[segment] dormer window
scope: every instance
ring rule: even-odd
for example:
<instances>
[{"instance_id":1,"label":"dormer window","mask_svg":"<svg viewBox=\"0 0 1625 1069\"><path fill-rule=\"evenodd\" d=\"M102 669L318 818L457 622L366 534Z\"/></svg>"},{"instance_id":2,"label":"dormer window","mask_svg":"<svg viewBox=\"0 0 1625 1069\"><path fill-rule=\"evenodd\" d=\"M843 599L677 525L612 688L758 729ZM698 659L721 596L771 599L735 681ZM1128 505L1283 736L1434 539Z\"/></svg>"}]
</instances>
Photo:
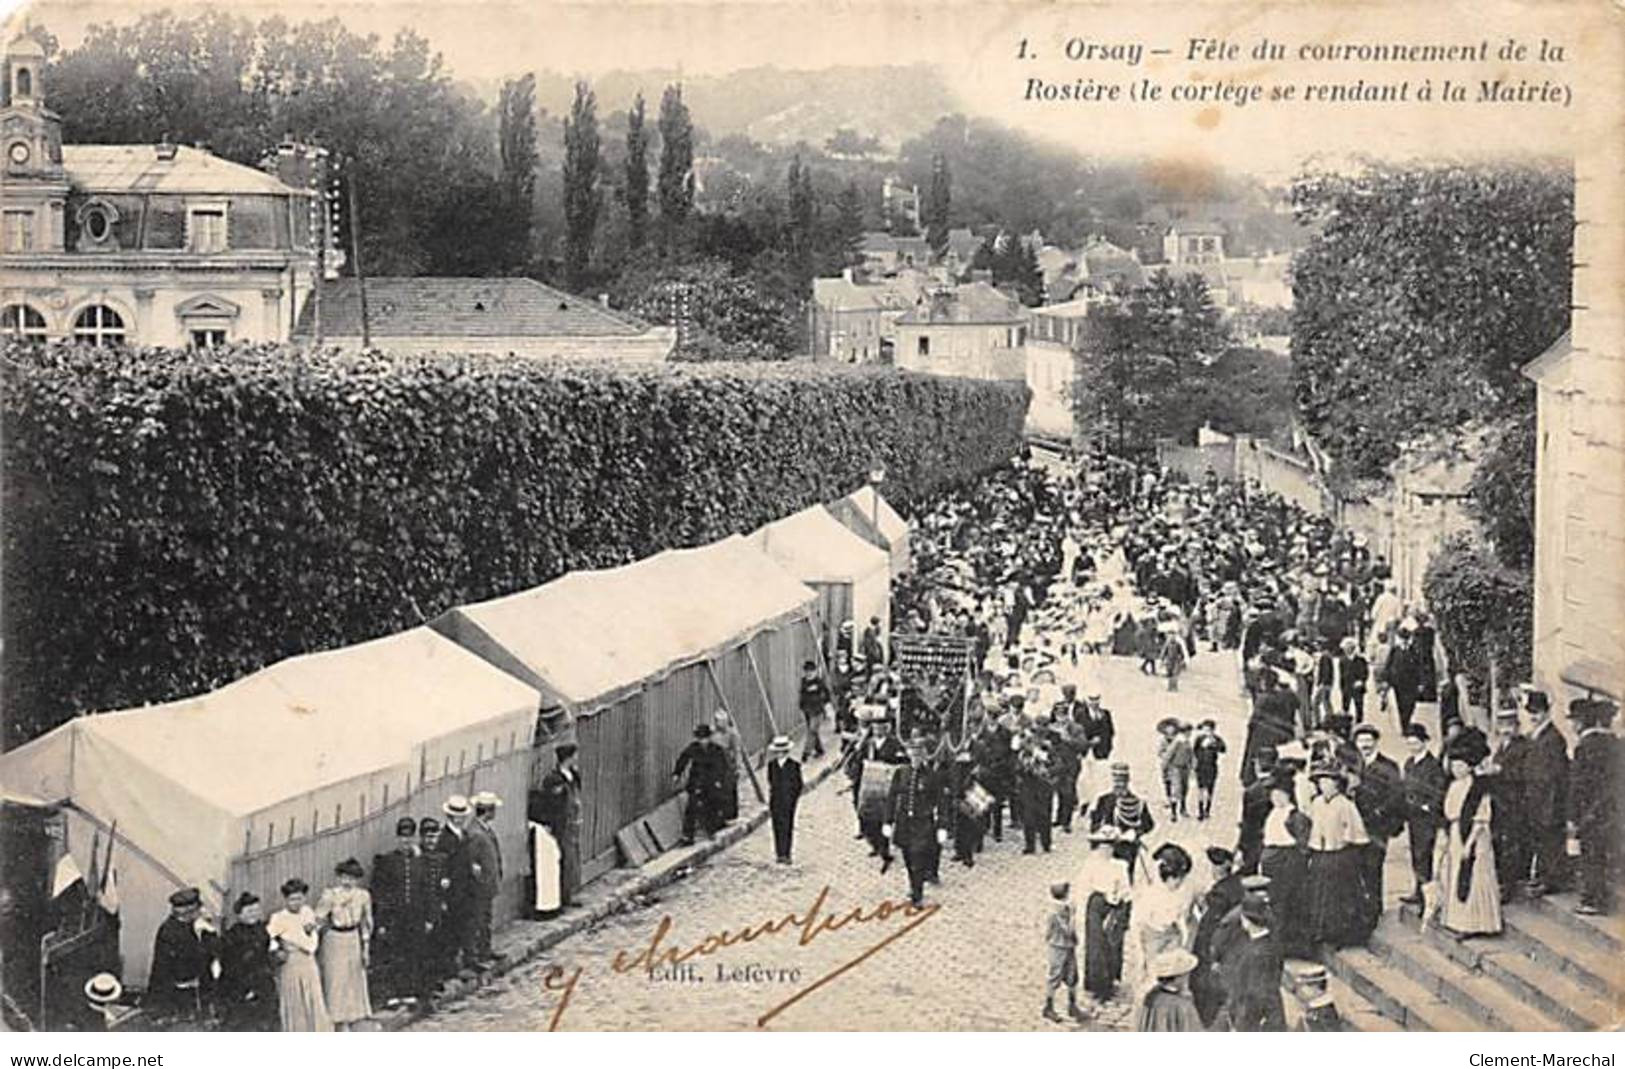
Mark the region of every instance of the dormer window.
<instances>
[{"instance_id":1,"label":"dormer window","mask_svg":"<svg viewBox=\"0 0 1625 1069\"><path fill-rule=\"evenodd\" d=\"M206 254L225 252L228 246L227 215L226 205L221 202L213 204L190 206L188 210L188 246L192 252Z\"/></svg>"},{"instance_id":2,"label":"dormer window","mask_svg":"<svg viewBox=\"0 0 1625 1069\"><path fill-rule=\"evenodd\" d=\"M96 197L79 208L75 215L79 228L79 249L86 251L104 251L118 248L114 236L114 226L120 216L114 205L103 199Z\"/></svg>"}]
</instances>

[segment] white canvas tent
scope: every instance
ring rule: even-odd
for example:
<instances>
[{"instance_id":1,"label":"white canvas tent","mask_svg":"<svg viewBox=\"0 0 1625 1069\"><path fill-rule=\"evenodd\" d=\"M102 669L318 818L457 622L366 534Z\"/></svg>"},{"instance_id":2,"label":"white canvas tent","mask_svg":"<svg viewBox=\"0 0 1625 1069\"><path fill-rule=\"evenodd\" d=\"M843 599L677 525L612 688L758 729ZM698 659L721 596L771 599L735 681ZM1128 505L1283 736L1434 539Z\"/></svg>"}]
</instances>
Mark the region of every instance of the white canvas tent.
<instances>
[{"instance_id":1,"label":"white canvas tent","mask_svg":"<svg viewBox=\"0 0 1625 1069\"><path fill-rule=\"evenodd\" d=\"M750 536L752 543L801 581L819 592L827 652L832 654L840 623L850 620L854 625L854 642L859 638L871 617L880 618L882 641L889 645L890 600L889 555L851 531L821 506L814 506L760 528Z\"/></svg>"},{"instance_id":2,"label":"white canvas tent","mask_svg":"<svg viewBox=\"0 0 1625 1069\"><path fill-rule=\"evenodd\" d=\"M864 486L851 494L831 502L826 506L837 519L866 541L886 551L889 555L891 572L894 577L908 572L911 566L910 547L910 533L907 521L871 486Z\"/></svg>"},{"instance_id":3,"label":"white canvas tent","mask_svg":"<svg viewBox=\"0 0 1625 1069\"><path fill-rule=\"evenodd\" d=\"M505 851L521 857L525 788L538 692L423 627L368 643L283 661L209 694L163 705L77 718L27 745L0 755L0 785L6 797L59 805L67 815L68 849L87 873L93 841L117 828L113 857L122 917L121 951L127 984L144 985L155 929L168 911L167 895L179 886L199 886L209 911L217 915L239 891L253 890L274 909L281 881L299 875L317 889L331 882L334 863L354 855L370 870L374 854L391 847L394 819L436 813L445 794L492 788L511 802L497 826Z\"/></svg>"},{"instance_id":4,"label":"white canvas tent","mask_svg":"<svg viewBox=\"0 0 1625 1069\"><path fill-rule=\"evenodd\" d=\"M673 796L672 765L698 725L722 706L731 712L749 752L761 752L774 733L798 734L802 728L796 704L800 662L813 657L815 592L737 535L704 547L668 551L619 568L571 573L540 587L446 612L428 626L542 692L544 717L554 710L572 715L583 786L582 852L589 878L615 862L615 834Z\"/></svg>"}]
</instances>

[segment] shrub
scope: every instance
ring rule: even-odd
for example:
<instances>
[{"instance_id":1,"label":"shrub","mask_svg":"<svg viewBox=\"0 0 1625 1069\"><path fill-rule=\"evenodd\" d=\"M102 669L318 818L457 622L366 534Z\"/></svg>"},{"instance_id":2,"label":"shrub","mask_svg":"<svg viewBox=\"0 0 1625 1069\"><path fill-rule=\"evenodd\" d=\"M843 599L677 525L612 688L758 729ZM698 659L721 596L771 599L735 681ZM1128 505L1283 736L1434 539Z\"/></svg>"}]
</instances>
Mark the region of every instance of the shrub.
<instances>
[{"instance_id":1,"label":"shrub","mask_svg":"<svg viewBox=\"0 0 1625 1069\"><path fill-rule=\"evenodd\" d=\"M1502 689L1531 677L1533 630L1533 580L1530 572L1506 568L1498 563L1490 549L1470 535L1459 534L1451 538L1431 560L1424 577L1424 595L1439 623L1439 632L1452 664L1472 678L1478 696L1487 685L1491 660L1495 660Z\"/></svg>"},{"instance_id":2,"label":"shrub","mask_svg":"<svg viewBox=\"0 0 1625 1069\"><path fill-rule=\"evenodd\" d=\"M200 352L10 348L3 361L3 669L8 741L30 737L77 712L172 699L214 687L289 655L360 641L416 625L449 607L541 584L570 570L617 565L669 548L705 543L852 490L877 457L887 465L886 493L901 507L1007 460L1018 450L1027 399L1025 387L805 364L590 367L512 358L311 354L269 346Z\"/></svg>"}]
</instances>

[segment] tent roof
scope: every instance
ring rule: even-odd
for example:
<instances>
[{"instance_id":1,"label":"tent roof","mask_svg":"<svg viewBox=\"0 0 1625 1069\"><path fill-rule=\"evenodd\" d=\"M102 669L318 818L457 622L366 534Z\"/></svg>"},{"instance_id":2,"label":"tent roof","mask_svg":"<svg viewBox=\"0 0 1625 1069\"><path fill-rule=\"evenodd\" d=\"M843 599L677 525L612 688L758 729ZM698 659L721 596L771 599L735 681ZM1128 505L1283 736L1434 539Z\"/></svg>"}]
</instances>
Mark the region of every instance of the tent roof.
<instances>
[{"instance_id":1,"label":"tent roof","mask_svg":"<svg viewBox=\"0 0 1625 1069\"><path fill-rule=\"evenodd\" d=\"M584 706L687 664L707 658L787 616L805 610L817 597L812 591L736 535L704 547L670 551L615 569L575 572L537 588L455 610L537 674L566 702Z\"/></svg>"},{"instance_id":2,"label":"tent roof","mask_svg":"<svg viewBox=\"0 0 1625 1069\"><path fill-rule=\"evenodd\" d=\"M865 485L846 497L864 517L874 517L878 514L879 533L889 542L895 545L898 541L907 539L909 532L907 523L886 500L883 495L879 495L872 486ZM878 510L875 506L878 498Z\"/></svg>"},{"instance_id":3,"label":"tent roof","mask_svg":"<svg viewBox=\"0 0 1625 1069\"><path fill-rule=\"evenodd\" d=\"M120 749L130 760L184 787L219 810L245 816L327 786L414 760L414 747L426 741L518 713L531 718L540 703L537 692L424 627L358 645L292 658L208 694L181 702L79 719L76 723L102 743Z\"/></svg>"},{"instance_id":4,"label":"tent roof","mask_svg":"<svg viewBox=\"0 0 1625 1069\"><path fill-rule=\"evenodd\" d=\"M752 542L803 582L854 582L889 566L889 556L843 525L822 506L814 506L763 527L751 535Z\"/></svg>"}]
</instances>

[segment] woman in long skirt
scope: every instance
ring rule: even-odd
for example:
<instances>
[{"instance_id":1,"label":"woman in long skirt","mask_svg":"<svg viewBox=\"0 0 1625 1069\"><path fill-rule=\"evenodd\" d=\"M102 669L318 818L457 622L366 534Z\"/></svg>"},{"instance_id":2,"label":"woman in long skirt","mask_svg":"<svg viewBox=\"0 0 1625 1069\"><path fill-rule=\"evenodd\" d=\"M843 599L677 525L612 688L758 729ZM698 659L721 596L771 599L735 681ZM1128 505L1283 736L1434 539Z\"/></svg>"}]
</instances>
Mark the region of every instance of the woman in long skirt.
<instances>
[{"instance_id":1,"label":"woman in long skirt","mask_svg":"<svg viewBox=\"0 0 1625 1069\"><path fill-rule=\"evenodd\" d=\"M745 757L740 733L725 710L717 710L713 717L712 741L724 751L724 771L720 791L718 818L724 825L737 819L739 808L739 776Z\"/></svg>"},{"instance_id":2,"label":"woman in long skirt","mask_svg":"<svg viewBox=\"0 0 1625 1069\"><path fill-rule=\"evenodd\" d=\"M1144 886L1137 896L1135 919L1143 961L1148 964L1168 951L1189 949L1194 939L1195 913L1198 889L1190 877L1193 865L1189 853L1179 846L1171 843L1160 846L1153 856L1158 876L1157 881Z\"/></svg>"},{"instance_id":3,"label":"woman in long skirt","mask_svg":"<svg viewBox=\"0 0 1625 1069\"><path fill-rule=\"evenodd\" d=\"M1488 783L1473 771L1489 754L1485 736L1474 728L1464 731L1446 751L1452 779L1444 800L1445 833L1439 836L1435 850L1434 870L1439 896L1438 918L1445 928L1460 936L1501 933L1502 915L1491 824L1493 802Z\"/></svg>"},{"instance_id":4,"label":"woman in long skirt","mask_svg":"<svg viewBox=\"0 0 1625 1069\"><path fill-rule=\"evenodd\" d=\"M1310 820L1296 804L1292 771L1277 767L1270 790L1271 809L1265 820L1260 872L1271 880L1269 893L1277 938L1284 954L1289 957L1308 958L1313 956L1308 919L1308 884L1309 858L1307 847L1311 826Z\"/></svg>"},{"instance_id":5,"label":"woman in long skirt","mask_svg":"<svg viewBox=\"0 0 1625 1069\"><path fill-rule=\"evenodd\" d=\"M309 887L304 881L295 878L287 881L281 887L285 907L273 914L267 923L267 933L272 943L274 957L280 960L277 976L280 1024L284 1032L330 1032L334 1030L332 1021L328 1014L316 959L320 937L320 923L307 902Z\"/></svg>"},{"instance_id":6,"label":"woman in long skirt","mask_svg":"<svg viewBox=\"0 0 1625 1069\"><path fill-rule=\"evenodd\" d=\"M1361 875L1361 850L1370 840L1356 805L1343 791L1347 778L1339 767L1322 767L1311 772L1319 795L1310 803L1309 859L1308 863L1310 939L1337 947L1361 944L1367 937Z\"/></svg>"},{"instance_id":7,"label":"woman in long skirt","mask_svg":"<svg viewBox=\"0 0 1625 1069\"><path fill-rule=\"evenodd\" d=\"M318 957L327 1009L333 1021L342 1030L372 1016L366 970L370 957L370 943L373 925L370 893L360 885L365 873L358 860L348 859L335 868L339 886L324 889L315 912L325 926Z\"/></svg>"},{"instance_id":8,"label":"woman in long skirt","mask_svg":"<svg viewBox=\"0 0 1625 1069\"><path fill-rule=\"evenodd\" d=\"M1115 855L1117 828L1104 826L1090 835L1090 852L1074 886L1077 897L1084 909L1085 927L1083 950L1083 986L1088 993L1100 1002L1109 999L1121 978L1125 937L1130 915L1130 890L1125 865Z\"/></svg>"}]
</instances>

